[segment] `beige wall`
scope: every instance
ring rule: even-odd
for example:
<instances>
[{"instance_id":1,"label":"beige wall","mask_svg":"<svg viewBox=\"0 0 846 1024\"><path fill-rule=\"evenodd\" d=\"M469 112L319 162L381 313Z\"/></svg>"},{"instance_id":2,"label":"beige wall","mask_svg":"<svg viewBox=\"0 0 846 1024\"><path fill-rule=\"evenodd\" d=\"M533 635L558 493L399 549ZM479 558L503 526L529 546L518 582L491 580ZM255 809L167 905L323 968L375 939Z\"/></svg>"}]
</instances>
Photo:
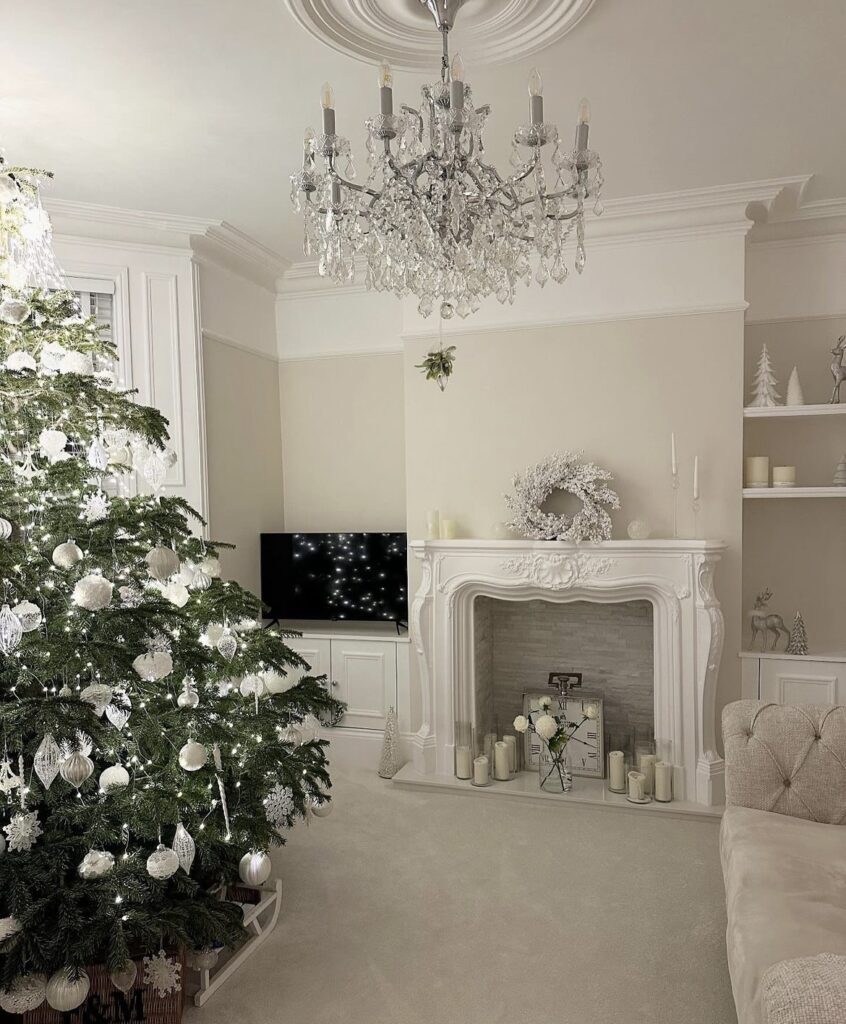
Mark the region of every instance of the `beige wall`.
<instances>
[{"instance_id":1,"label":"beige wall","mask_svg":"<svg viewBox=\"0 0 846 1024\"><path fill-rule=\"evenodd\" d=\"M206 337L203 346L206 428L207 432L209 501L209 534L211 538L236 544L235 551L222 551L224 574L256 593L260 592L259 534L264 531L281 530L283 522L282 449L279 429L280 415L277 365L276 360L253 354Z\"/></svg>"},{"instance_id":2,"label":"beige wall","mask_svg":"<svg viewBox=\"0 0 846 1024\"><path fill-rule=\"evenodd\" d=\"M781 501L757 500L744 502L743 585L744 612L751 608L756 594L767 587L773 592L770 609L782 615L789 628L796 610L803 612L812 653L846 650L846 627L843 610L846 605L846 534L842 499L794 499ZM768 345L783 402L791 368L797 364L806 403L827 402L831 394L830 351L839 335L846 333L846 317L824 317L746 326L746 401L749 401L751 382L764 341ZM772 465L796 465L798 485L830 485L839 459L846 453L846 418L813 418L746 421L744 446L746 455L769 455ZM745 624L744 644L749 645L748 628Z\"/></svg>"},{"instance_id":3,"label":"beige wall","mask_svg":"<svg viewBox=\"0 0 846 1024\"><path fill-rule=\"evenodd\" d=\"M426 509L437 508L460 521L464 536L491 537L494 524L507 518L502 494L510 488L510 476L558 449L584 449L585 456L612 471L623 508L614 517L614 537L625 538L627 523L637 516L651 521L656 537L672 535L672 496L669 473L670 432L676 432L681 468L680 532L691 535L693 524L690 504L693 455L699 454L702 491L701 533L727 541L730 547L718 572L717 587L726 615L726 645L717 701L720 705L738 696L742 510L739 483L742 447L743 316L740 312L562 326L459 337L456 373L443 395L414 368L429 345L424 341L409 343L406 350L406 445L408 527L411 537L424 537Z\"/></svg>"},{"instance_id":4,"label":"beige wall","mask_svg":"<svg viewBox=\"0 0 846 1024\"><path fill-rule=\"evenodd\" d=\"M283 361L279 370L285 494L285 529L291 531L373 531L406 529L403 355L399 352L384 353Z\"/></svg>"}]
</instances>

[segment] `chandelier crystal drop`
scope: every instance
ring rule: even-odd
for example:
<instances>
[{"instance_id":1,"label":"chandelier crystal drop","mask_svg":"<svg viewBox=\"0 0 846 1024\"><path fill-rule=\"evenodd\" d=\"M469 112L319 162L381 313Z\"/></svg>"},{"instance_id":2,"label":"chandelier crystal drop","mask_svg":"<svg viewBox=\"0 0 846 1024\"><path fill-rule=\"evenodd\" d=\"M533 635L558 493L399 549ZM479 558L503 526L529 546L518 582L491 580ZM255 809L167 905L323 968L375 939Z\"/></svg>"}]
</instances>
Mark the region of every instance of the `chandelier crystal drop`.
<instances>
[{"instance_id":1,"label":"chandelier crystal drop","mask_svg":"<svg viewBox=\"0 0 846 1024\"><path fill-rule=\"evenodd\" d=\"M518 284L563 282L568 275L564 247L575 234L574 268L581 274L585 266L584 225L586 206L601 214L602 165L598 155L588 148L589 105L581 100L573 148L565 152L556 126L544 120L543 82L537 69L529 77L530 123L517 128L512 141L511 172L504 175L486 160L483 133L491 107L475 106L460 55L449 59L449 32L463 0L419 0L431 13L444 42L440 81L423 87L420 109L404 105L394 111L392 70L386 62L379 67L380 112L366 120L367 179L357 184L349 140L336 133L334 94L328 83L321 88L322 132L305 131L301 171L291 176L291 196L296 210L304 212L304 254L317 259L319 274L344 284L354 280L357 260L364 263L366 287L400 296L415 294L423 317L437 310L444 319L469 316L488 295L513 304Z\"/></svg>"}]
</instances>

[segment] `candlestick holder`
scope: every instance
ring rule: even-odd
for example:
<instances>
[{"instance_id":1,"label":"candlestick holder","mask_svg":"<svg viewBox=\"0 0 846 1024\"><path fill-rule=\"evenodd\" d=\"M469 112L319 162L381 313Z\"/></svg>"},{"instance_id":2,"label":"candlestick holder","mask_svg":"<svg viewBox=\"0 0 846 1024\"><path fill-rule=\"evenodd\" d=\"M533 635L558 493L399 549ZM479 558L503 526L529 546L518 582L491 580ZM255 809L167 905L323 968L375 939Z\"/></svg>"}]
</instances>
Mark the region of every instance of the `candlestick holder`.
<instances>
[{"instance_id":1,"label":"candlestick holder","mask_svg":"<svg viewBox=\"0 0 846 1024\"><path fill-rule=\"evenodd\" d=\"M678 497L680 485L680 480L678 471L677 469L672 472L673 506L673 538L678 540Z\"/></svg>"}]
</instances>

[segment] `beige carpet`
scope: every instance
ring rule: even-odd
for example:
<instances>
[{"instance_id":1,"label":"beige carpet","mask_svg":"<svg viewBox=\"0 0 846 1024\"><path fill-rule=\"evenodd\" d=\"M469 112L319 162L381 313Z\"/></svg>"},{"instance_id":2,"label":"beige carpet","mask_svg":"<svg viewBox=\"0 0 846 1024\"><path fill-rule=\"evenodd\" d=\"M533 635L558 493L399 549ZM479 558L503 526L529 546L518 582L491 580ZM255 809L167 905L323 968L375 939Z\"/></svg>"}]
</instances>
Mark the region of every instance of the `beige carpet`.
<instances>
[{"instance_id":1,"label":"beige carpet","mask_svg":"<svg viewBox=\"0 0 846 1024\"><path fill-rule=\"evenodd\" d=\"M716 824L571 806L510 799L496 800L404 790L361 771L335 774L335 809L329 817L295 830L286 848L273 855L286 887L280 924L261 951L201 1010L186 1010L190 1024L497 1024L731 1024L735 1021L724 952L725 923Z\"/></svg>"}]
</instances>

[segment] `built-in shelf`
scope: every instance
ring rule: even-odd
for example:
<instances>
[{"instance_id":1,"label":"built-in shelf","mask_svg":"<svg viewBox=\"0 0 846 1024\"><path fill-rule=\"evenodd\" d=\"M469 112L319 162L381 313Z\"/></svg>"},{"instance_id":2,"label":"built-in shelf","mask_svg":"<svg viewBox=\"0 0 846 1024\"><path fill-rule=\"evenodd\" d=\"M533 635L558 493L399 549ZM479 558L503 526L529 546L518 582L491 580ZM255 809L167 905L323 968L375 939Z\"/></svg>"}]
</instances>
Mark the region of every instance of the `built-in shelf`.
<instances>
[{"instance_id":1,"label":"built-in shelf","mask_svg":"<svg viewBox=\"0 0 846 1024\"><path fill-rule=\"evenodd\" d=\"M816 404L793 406L759 407L746 407L743 411L744 418L755 418L808 417L846 414L846 404Z\"/></svg>"},{"instance_id":2,"label":"built-in shelf","mask_svg":"<svg viewBox=\"0 0 846 1024\"><path fill-rule=\"evenodd\" d=\"M846 486L824 486L822 487L802 487L780 488L773 487L763 488L744 488L742 492L744 499L816 498L846 498Z\"/></svg>"}]
</instances>

